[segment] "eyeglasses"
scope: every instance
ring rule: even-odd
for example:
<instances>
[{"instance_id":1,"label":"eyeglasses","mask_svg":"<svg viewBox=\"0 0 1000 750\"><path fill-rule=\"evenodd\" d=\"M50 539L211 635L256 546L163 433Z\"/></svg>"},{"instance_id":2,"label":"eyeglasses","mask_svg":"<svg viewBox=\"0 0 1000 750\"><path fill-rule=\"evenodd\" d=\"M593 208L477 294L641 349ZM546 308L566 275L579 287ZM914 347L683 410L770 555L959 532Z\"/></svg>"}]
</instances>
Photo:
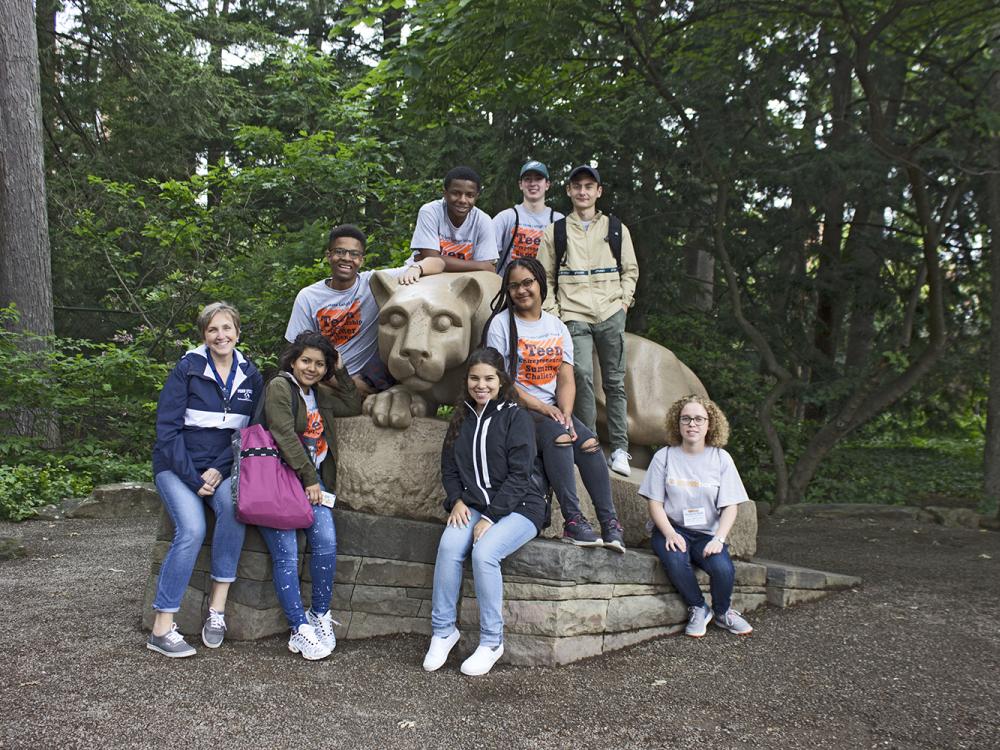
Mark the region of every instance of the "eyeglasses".
<instances>
[{"instance_id":1,"label":"eyeglasses","mask_svg":"<svg viewBox=\"0 0 1000 750\"><path fill-rule=\"evenodd\" d=\"M512 282L507 284L507 292L512 295L517 293L521 289L526 290L536 283L536 279L534 277L530 277L518 282Z\"/></svg>"},{"instance_id":2,"label":"eyeglasses","mask_svg":"<svg viewBox=\"0 0 1000 750\"><path fill-rule=\"evenodd\" d=\"M336 247L329 249L328 254L334 258L341 258L348 257L355 260L363 258L363 252L355 250Z\"/></svg>"},{"instance_id":3,"label":"eyeglasses","mask_svg":"<svg viewBox=\"0 0 1000 750\"><path fill-rule=\"evenodd\" d=\"M680 423L687 425L693 424L700 426L704 424L708 421L707 417L699 415L693 416L684 415L679 418Z\"/></svg>"}]
</instances>

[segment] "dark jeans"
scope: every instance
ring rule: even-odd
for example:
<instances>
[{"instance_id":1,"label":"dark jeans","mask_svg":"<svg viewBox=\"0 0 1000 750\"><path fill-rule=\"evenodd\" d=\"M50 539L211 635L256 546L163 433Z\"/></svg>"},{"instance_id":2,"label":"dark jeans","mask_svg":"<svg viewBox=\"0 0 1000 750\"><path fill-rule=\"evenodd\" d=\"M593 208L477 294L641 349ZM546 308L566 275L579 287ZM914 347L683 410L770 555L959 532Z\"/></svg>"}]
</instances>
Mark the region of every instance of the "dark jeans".
<instances>
[{"instance_id":1,"label":"dark jeans","mask_svg":"<svg viewBox=\"0 0 1000 750\"><path fill-rule=\"evenodd\" d=\"M675 531L685 539L688 549L684 552L667 550L665 536L654 526L651 539L651 547L660 560L668 577L688 607L705 606L705 600L697 581L692 565L699 567L709 575L713 611L718 615L724 615L730 608L735 579L735 570L726 544L721 552L706 558L703 554L703 550L713 537L701 532L675 527Z\"/></svg>"},{"instance_id":2,"label":"dark jeans","mask_svg":"<svg viewBox=\"0 0 1000 750\"><path fill-rule=\"evenodd\" d=\"M579 468L582 481L592 500L600 523L604 524L617 516L612 500L609 472L605 457L598 445L594 451L583 450L581 446L588 440L595 437L593 432L574 416L574 425L577 435L576 442L560 444L555 439L568 432L560 423L547 416L532 412L536 427L536 439L545 474L558 500L563 516L566 520L581 513L574 472L574 464Z\"/></svg>"}]
</instances>

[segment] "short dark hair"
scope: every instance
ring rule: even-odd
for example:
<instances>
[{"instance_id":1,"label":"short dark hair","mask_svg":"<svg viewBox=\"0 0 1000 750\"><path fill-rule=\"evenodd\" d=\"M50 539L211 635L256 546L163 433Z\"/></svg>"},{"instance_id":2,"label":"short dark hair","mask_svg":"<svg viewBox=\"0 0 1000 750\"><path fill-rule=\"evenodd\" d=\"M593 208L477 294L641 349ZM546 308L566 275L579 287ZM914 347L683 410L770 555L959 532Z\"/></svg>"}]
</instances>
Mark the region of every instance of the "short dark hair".
<instances>
[{"instance_id":1,"label":"short dark hair","mask_svg":"<svg viewBox=\"0 0 1000 750\"><path fill-rule=\"evenodd\" d=\"M329 234L327 248L328 249L332 246L335 240L341 237L348 237L356 239L361 243L362 249L366 249L367 240L366 236L362 230L357 226L352 224L342 224L332 228Z\"/></svg>"},{"instance_id":2,"label":"short dark hair","mask_svg":"<svg viewBox=\"0 0 1000 750\"><path fill-rule=\"evenodd\" d=\"M457 166L448 171L444 178L444 189L448 190L451 182L454 180L467 180L475 183L478 191L482 190L481 179L478 173L468 166Z\"/></svg>"},{"instance_id":3,"label":"short dark hair","mask_svg":"<svg viewBox=\"0 0 1000 750\"><path fill-rule=\"evenodd\" d=\"M302 354L306 348L315 348L322 352L326 365L327 370L322 380L328 380L333 374L336 357L336 351L331 342L323 334L313 331L303 331L298 334L293 342L288 344L281 356L278 367L283 371L291 373L293 364Z\"/></svg>"}]
</instances>

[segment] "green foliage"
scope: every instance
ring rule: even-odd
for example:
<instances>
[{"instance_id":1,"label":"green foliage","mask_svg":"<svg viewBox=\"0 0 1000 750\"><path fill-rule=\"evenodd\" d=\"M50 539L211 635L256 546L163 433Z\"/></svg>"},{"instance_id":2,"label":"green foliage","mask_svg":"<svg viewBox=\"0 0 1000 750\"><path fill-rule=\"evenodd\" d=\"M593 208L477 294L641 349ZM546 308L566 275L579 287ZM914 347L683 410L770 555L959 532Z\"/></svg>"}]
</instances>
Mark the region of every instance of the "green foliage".
<instances>
[{"instance_id":1,"label":"green foliage","mask_svg":"<svg viewBox=\"0 0 1000 750\"><path fill-rule=\"evenodd\" d=\"M969 441L917 439L904 444L875 441L843 445L830 454L809 486L806 503L869 503L920 506L932 505L977 508L981 502L983 485L982 446Z\"/></svg>"},{"instance_id":2,"label":"green foliage","mask_svg":"<svg viewBox=\"0 0 1000 750\"><path fill-rule=\"evenodd\" d=\"M40 465L16 464L12 465L0 464L0 519L5 520L19 521L31 516L36 508L47 504L58 503L67 498L88 495L94 486L89 474L76 472L59 462Z\"/></svg>"}]
</instances>

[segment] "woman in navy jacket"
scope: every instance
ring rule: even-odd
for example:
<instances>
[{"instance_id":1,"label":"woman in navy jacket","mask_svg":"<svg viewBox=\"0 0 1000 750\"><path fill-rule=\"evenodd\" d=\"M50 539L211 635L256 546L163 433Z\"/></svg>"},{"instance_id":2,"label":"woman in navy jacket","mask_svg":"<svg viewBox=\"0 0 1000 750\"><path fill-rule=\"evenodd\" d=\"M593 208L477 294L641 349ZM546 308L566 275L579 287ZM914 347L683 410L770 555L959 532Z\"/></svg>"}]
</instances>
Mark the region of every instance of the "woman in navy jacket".
<instances>
[{"instance_id":1,"label":"woman in navy jacket","mask_svg":"<svg viewBox=\"0 0 1000 750\"><path fill-rule=\"evenodd\" d=\"M486 674L503 653L502 582L500 562L539 534L545 520L545 503L538 481L532 477L537 453L533 420L518 404L515 387L504 368L502 356L492 348L474 350L467 362L464 393L455 410L441 454L442 480L446 492L445 509L450 513L440 541L435 567L432 600L433 635L423 666L429 672L441 667L460 636L455 626L464 559L471 553L476 594L480 613L480 636L478 649L462 664L461 671L469 675Z\"/></svg>"},{"instance_id":2,"label":"woman in navy jacket","mask_svg":"<svg viewBox=\"0 0 1000 750\"><path fill-rule=\"evenodd\" d=\"M233 462L232 431L247 426L263 393L263 380L256 367L235 349L239 336L240 316L236 309L223 301L206 305L196 320L204 344L184 355L169 376L161 392L157 410L157 438L153 453L154 482L174 526L174 538L162 563L153 606L157 612L147 648L170 657L185 657L196 653L176 629L174 614L178 611L206 533L205 505L210 505L216 520L212 544L210 609L201 634L204 645L216 649L223 641L225 629L224 611L230 583L234 581L246 527L236 520L230 490L230 474Z\"/></svg>"}]
</instances>

